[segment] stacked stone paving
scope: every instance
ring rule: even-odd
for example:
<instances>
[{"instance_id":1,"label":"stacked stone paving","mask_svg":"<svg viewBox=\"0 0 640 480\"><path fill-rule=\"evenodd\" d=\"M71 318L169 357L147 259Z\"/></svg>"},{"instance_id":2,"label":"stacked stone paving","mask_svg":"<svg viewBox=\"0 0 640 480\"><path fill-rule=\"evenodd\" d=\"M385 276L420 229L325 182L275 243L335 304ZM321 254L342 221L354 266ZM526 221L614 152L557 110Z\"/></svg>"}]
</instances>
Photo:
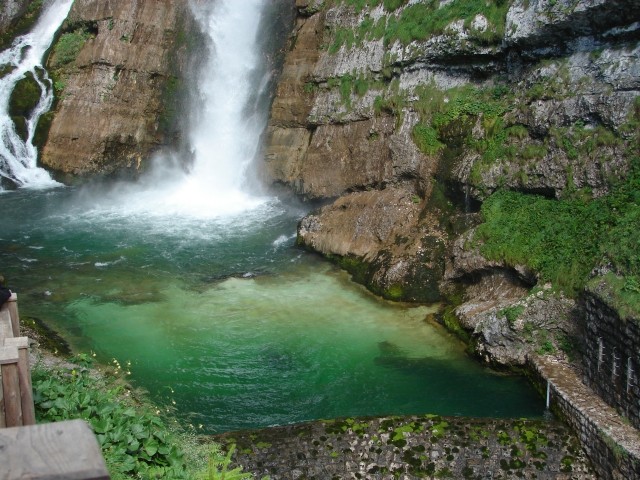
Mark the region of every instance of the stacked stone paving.
<instances>
[{"instance_id":1,"label":"stacked stone paving","mask_svg":"<svg viewBox=\"0 0 640 480\"><path fill-rule=\"evenodd\" d=\"M468 479L597 479L577 439L566 426L556 421L493 419L473 419L425 415L407 417L351 418L258 430L227 433L216 438L228 446L235 443L234 463L261 478L268 475L272 479L345 479L350 478L373 479L455 478Z\"/></svg>"}]
</instances>

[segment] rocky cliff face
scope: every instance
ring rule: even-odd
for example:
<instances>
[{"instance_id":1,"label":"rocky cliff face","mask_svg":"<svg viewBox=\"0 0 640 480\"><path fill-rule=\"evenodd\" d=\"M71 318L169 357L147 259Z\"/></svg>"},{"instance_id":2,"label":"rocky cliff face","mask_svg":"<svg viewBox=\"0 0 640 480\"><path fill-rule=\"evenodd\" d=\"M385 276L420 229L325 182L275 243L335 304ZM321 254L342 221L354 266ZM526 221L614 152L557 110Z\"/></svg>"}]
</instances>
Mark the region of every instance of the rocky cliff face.
<instances>
[{"instance_id":1,"label":"rocky cliff face","mask_svg":"<svg viewBox=\"0 0 640 480\"><path fill-rule=\"evenodd\" d=\"M4 49L10 45L14 38L27 32L37 19L41 10L49 2L44 0L4 0L0 5L0 49Z\"/></svg>"},{"instance_id":2,"label":"rocky cliff face","mask_svg":"<svg viewBox=\"0 0 640 480\"><path fill-rule=\"evenodd\" d=\"M28 0L5 0L0 7L0 32L4 32L15 20L21 17L26 13L29 2Z\"/></svg>"},{"instance_id":3,"label":"rocky cliff face","mask_svg":"<svg viewBox=\"0 0 640 480\"><path fill-rule=\"evenodd\" d=\"M76 0L57 42L52 49L47 65L55 81L57 104L50 116L49 136L41 155L41 164L55 171L76 176L102 175L128 169L134 172L142 168L152 152L161 145L176 142L176 131L172 116L176 109L188 38L198 28L191 23L187 3L175 0L135 1L116 0L107 2L95 0Z\"/></svg>"},{"instance_id":4,"label":"rocky cliff face","mask_svg":"<svg viewBox=\"0 0 640 480\"><path fill-rule=\"evenodd\" d=\"M300 222L298 242L335 260L371 289L389 298L434 302L443 294L457 298L459 320L479 341L479 351L489 361L518 365L531 348L555 348L562 338L575 336L574 302L561 295L527 291L541 279L539 272L505 261L488 260L473 246L475 236L466 230L484 219L473 212L496 191L506 189L558 199L604 196L629 174L637 147L637 123L632 119L639 107L640 77L640 4L630 0L526 0L483 2L334 1L296 0L298 15L270 120L264 172L272 182L287 185L303 198L331 202ZM548 338L537 337L546 328Z\"/></svg>"}]
</instances>

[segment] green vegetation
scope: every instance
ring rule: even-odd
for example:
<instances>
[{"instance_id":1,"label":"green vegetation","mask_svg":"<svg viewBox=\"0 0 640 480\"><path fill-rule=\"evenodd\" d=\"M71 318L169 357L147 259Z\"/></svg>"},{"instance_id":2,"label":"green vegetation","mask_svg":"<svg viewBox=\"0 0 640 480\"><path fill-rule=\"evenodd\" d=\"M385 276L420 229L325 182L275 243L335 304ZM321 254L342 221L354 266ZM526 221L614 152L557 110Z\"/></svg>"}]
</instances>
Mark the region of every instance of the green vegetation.
<instances>
[{"instance_id":1,"label":"green vegetation","mask_svg":"<svg viewBox=\"0 0 640 480\"><path fill-rule=\"evenodd\" d=\"M41 94L41 90L39 85L31 72L27 72L24 77L17 82L11 95L9 102L9 114L12 116L20 116L29 117L34 109L37 105L40 99Z\"/></svg>"},{"instance_id":2,"label":"green vegetation","mask_svg":"<svg viewBox=\"0 0 640 480\"><path fill-rule=\"evenodd\" d=\"M21 138L26 141L28 135L27 126L27 120L31 115L40 100L41 93L41 89L34 76L31 72L27 72L24 77L17 82L11 95L9 102L9 114L14 123L16 131Z\"/></svg>"},{"instance_id":3,"label":"green vegetation","mask_svg":"<svg viewBox=\"0 0 640 480\"><path fill-rule=\"evenodd\" d=\"M590 271L604 260L612 264L618 274L626 278L624 285L635 285L640 277L640 239L637 228L640 223L640 157L635 157L628 178L607 196L591 200L575 199L551 200L538 196L500 190L488 198L481 209L485 222L478 227L475 238L482 243L481 252L491 259L502 260L512 265L526 265L539 273L543 281L549 281L569 294L574 294L583 288L588 280ZM631 286L626 293L637 295ZM621 285L620 292L624 293L626 289Z\"/></svg>"},{"instance_id":4,"label":"green vegetation","mask_svg":"<svg viewBox=\"0 0 640 480\"><path fill-rule=\"evenodd\" d=\"M163 131L170 131L175 128L176 124L178 121L178 115L180 108L180 95L183 84L181 79L175 76L168 76L165 82L162 91L162 104L164 108L160 116L159 121L160 126Z\"/></svg>"},{"instance_id":5,"label":"green vegetation","mask_svg":"<svg viewBox=\"0 0 640 480\"><path fill-rule=\"evenodd\" d=\"M504 316L512 326L518 318L525 310L525 305L514 305L501 309L498 313L499 315Z\"/></svg>"},{"instance_id":6,"label":"green vegetation","mask_svg":"<svg viewBox=\"0 0 640 480\"><path fill-rule=\"evenodd\" d=\"M96 36L90 29L92 27L88 25L83 25L70 32L63 33L53 45L47 64L49 68L49 73L53 83L55 103L62 97L66 84L69 72L76 68L75 62L86 41Z\"/></svg>"},{"instance_id":7,"label":"green vegetation","mask_svg":"<svg viewBox=\"0 0 640 480\"><path fill-rule=\"evenodd\" d=\"M499 41L504 36L504 28L509 2L505 0L486 1L480 0L454 1L440 7L440 1L433 0L431 1L412 5L403 10L399 17L393 16L389 18L385 35L385 44L390 44L397 40L404 44L417 40L425 40L432 36L445 33L446 27L456 20L463 20L465 28L470 29L470 37L486 44ZM483 32L472 28L472 22L477 15L484 15L488 22L488 28Z\"/></svg>"},{"instance_id":8,"label":"green vegetation","mask_svg":"<svg viewBox=\"0 0 640 480\"><path fill-rule=\"evenodd\" d=\"M49 132L53 121L54 115L54 111L49 111L40 116L35 130L33 139L32 141L33 145L40 149L43 147L48 137Z\"/></svg>"},{"instance_id":9,"label":"green vegetation","mask_svg":"<svg viewBox=\"0 0 640 480\"><path fill-rule=\"evenodd\" d=\"M15 66L8 64L2 64L4 65L0 65L0 79L1 79L13 72L16 68Z\"/></svg>"},{"instance_id":10,"label":"green vegetation","mask_svg":"<svg viewBox=\"0 0 640 480\"><path fill-rule=\"evenodd\" d=\"M502 84L491 88L477 88L471 85L449 89L445 92L433 84L417 87L415 93L417 98L412 106L419 114L422 120L414 127L413 136L416 145L424 154L434 155L441 151L446 157L448 148L455 150L463 146L468 150L475 151L481 156L475 163L471 175L472 179L479 180L479 173L482 169L501 161L518 159L523 160L543 157L546 153L546 145L530 144L523 148L518 148L518 144L529 137L528 131L523 125L506 123L504 117L513 101L513 95ZM484 133L482 136L473 135L472 130L480 116L480 124Z\"/></svg>"},{"instance_id":11,"label":"green vegetation","mask_svg":"<svg viewBox=\"0 0 640 480\"><path fill-rule=\"evenodd\" d=\"M438 140L438 132L432 127L423 123L419 123L414 126L412 133L415 144L422 152L428 155L434 155L444 148L444 144Z\"/></svg>"},{"instance_id":12,"label":"green vegetation","mask_svg":"<svg viewBox=\"0 0 640 480\"><path fill-rule=\"evenodd\" d=\"M86 41L94 36L82 27L72 32L63 33L55 44L49 66L54 69L59 68L72 63L75 61Z\"/></svg>"},{"instance_id":13,"label":"green vegetation","mask_svg":"<svg viewBox=\"0 0 640 480\"><path fill-rule=\"evenodd\" d=\"M210 454L208 466L205 472L201 472L195 477L201 480L249 480L254 478L252 474L242 472L242 468L240 467L229 469L231 459L235 449L235 445L232 444L228 449L227 455L222 454L218 446L213 447Z\"/></svg>"},{"instance_id":14,"label":"green vegetation","mask_svg":"<svg viewBox=\"0 0 640 480\"><path fill-rule=\"evenodd\" d=\"M32 375L36 413L39 421L50 422L78 418L86 420L92 427L100 444L112 478L116 479L140 476L147 478L185 478L186 465L185 456L177 445L179 441L177 435L169 429L150 405L141 406L132 399L125 397L126 387L119 376L93 376L89 369L90 357L82 355L76 358L77 367L70 371L65 368L46 369L42 367L35 368Z\"/></svg>"},{"instance_id":15,"label":"green vegetation","mask_svg":"<svg viewBox=\"0 0 640 480\"><path fill-rule=\"evenodd\" d=\"M0 34L0 50L3 50L9 46L13 40L15 38L29 31L38 18L43 6L44 0L32 0L28 5L26 13L11 24L6 31Z\"/></svg>"},{"instance_id":16,"label":"green vegetation","mask_svg":"<svg viewBox=\"0 0 640 480\"><path fill-rule=\"evenodd\" d=\"M608 300L622 318L638 318L640 314L640 275L626 276L620 276L610 272L605 275L601 278L595 278L589 282L587 286L591 289L596 290Z\"/></svg>"},{"instance_id":17,"label":"green vegetation","mask_svg":"<svg viewBox=\"0 0 640 480\"><path fill-rule=\"evenodd\" d=\"M510 2L506 0L478 0L454 1L442 6L438 0L432 0L407 6L399 13L395 10L407 4L407 0L382 0L383 5L387 15L375 21L367 15L356 28L337 28L334 34L334 40L329 47L329 53L336 53L343 45L349 49L366 41L383 39L386 46L398 41L405 45L413 41L423 41L433 36L445 34L448 26L453 22L462 20L472 39L484 44L496 43L503 37L506 15ZM380 0L341 0L341 3L352 6L357 13L374 8L381 4ZM479 14L487 19L487 28L483 30L473 27L473 21Z\"/></svg>"}]
</instances>

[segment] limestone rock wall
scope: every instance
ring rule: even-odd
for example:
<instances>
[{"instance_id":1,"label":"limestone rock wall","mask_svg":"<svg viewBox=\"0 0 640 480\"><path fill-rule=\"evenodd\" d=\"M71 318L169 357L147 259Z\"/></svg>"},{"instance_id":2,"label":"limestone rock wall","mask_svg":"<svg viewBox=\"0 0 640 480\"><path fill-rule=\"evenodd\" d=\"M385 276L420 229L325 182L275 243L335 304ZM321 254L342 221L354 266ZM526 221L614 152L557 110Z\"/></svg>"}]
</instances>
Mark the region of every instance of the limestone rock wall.
<instances>
[{"instance_id":1,"label":"limestone rock wall","mask_svg":"<svg viewBox=\"0 0 640 480\"><path fill-rule=\"evenodd\" d=\"M108 174L125 169L135 172L143 167L151 152L163 144L177 141L171 118L179 88L186 47L185 32L196 30L195 25L191 25L186 2L174 0L135 1L115 0L107 2L95 0L76 0L57 43L47 63L56 83L57 102L48 138L41 155L41 163L50 169L75 176L88 176ZM74 41L82 46L69 54L67 45Z\"/></svg>"},{"instance_id":2,"label":"limestone rock wall","mask_svg":"<svg viewBox=\"0 0 640 480\"><path fill-rule=\"evenodd\" d=\"M398 298L417 299L407 291L435 291L445 275L444 263L437 258L442 244L448 250L458 236L477 220L468 213L497 189L506 188L558 198L575 189L589 189L595 197L608 193L611 183L624 177L629 168L628 149L634 133L625 129L640 91L640 10L633 0L557 0L489 2L483 9L459 13L449 2L399 2L397 9L372 1L360 8L345 1L317 2L299 0L297 22L291 39L268 130L264 170L268 181L285 185L306 199L336 202L312 216L314 229L300 228L298 242L337 260L347 258L352 271L371 273L355 275L375 292L397 292ZM415 200L415 214L396 221L405 212L391 203L371 211L372 198L395 199L397 195L385 191L401 191ZM376 224L394 224L394 249L385 240L366 245L353 240L355 232L364 237L376 236ZM418 243L423 246L419 256L412 253Z\"/></svg>"},{"instance_id":3,"label":"limestone rock wall","mask_svg":"<svg viewBox=\"0 0 640 480\"><path fill-rule=\"evenodd\" d=\"M4 0L0 6L0 33L5 31L13 21L22 16L26 11L29 4L29 0Z\"/></svg>"}]
</instances>

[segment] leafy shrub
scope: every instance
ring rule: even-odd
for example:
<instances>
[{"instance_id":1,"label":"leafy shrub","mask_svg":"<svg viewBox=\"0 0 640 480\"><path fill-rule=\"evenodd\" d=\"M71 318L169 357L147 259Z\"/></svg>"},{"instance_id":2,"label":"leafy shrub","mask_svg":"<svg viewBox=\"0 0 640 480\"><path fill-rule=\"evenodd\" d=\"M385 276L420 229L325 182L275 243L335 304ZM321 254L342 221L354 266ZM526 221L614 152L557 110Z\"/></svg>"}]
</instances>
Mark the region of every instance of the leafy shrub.
<instances>
[{"instance_id":1,"label":"leafy shrub","mask_svg":"<svg viewBox=\"0 0 640 480\"><path fill-rule=\"evenodd\" d=\"M176 437L151 407L141 407L123 396L124 386L115 379L92 375L87 367L86 355L76 369L69 370L64 368L45 369L39 366L32 372L34 399L38 421L50 422L81 418L88 422L94 430L112 477L118 479L140 476L147 478L186 478L185 473L187 469L183 454L176 445Z\"/></svg>"},{"instance_id":2,"label":"leafy shrub","mask_svg":"<svg viewBox=\"0 0 640 480\"><path fill-rule=\"evenodd\" d=\"M242 468L240 467L229 469L231 462L231 458L235 449L235 445L232 444L229 448L227 454L223 455L217 445L213 447L210 453L208 466L206 471L199 473L197 477L200 480L250 480L254 478L251 474L242 472Z\"/></svg>"},{"instance_id":3,"label":"leafy shrub","mask_svg":"<svg viewBox=\"0 0 640 480\"><path fill-rule=\"evenodd\" d=\"M552 282L571 295L583 288L589 277L590 271L604 259L613 265L618 274L631 278L640 278L640 236L637 229L640 224L640 157L634 157L631 172L625 181L619 185L607 196L591 200L573 199L553 200L534 195L508 191L499 191L490 196L483 205L481 211L485 222L477 228L476 238L482 242L481 252L490 259L503 260L512 265L526 265L538 272L543 280Z\"/></svg>"},{"instance_id":4,"label":"leafy shrub","mask_svg":"<svg viewBox=\"0 0 640 480\"><path fill-rule=\"evenodd\" d=\"M414 126L412 134L413 134L413 139L417 147L424 153L428 155L434 155L444 147L444 144L438 140L438 134L436 130L430 126L420 123L419 123Z\"/></svg>"}]
</instances>

